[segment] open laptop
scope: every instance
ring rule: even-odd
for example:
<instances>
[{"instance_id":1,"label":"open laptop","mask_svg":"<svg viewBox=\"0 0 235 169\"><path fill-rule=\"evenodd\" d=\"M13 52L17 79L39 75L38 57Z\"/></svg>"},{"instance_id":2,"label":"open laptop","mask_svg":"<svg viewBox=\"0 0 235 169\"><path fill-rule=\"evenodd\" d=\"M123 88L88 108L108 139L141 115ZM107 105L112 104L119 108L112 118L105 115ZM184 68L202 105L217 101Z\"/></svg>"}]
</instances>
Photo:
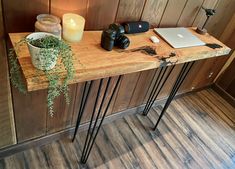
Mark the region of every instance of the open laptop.
<instances>
[{"instance_id":1,"label":"open laptop","mask_svg":"<svg viewBox=\"0 0 235 169\"><path fill-rule=\"evenodd\" d=\"M170 44L173 48L182 48L196 46L201 46L206 44L194 35L188 30L187 29L182 27L177 27L179 28L154 28L154 31Z\"/></svg>"}]
</instances>

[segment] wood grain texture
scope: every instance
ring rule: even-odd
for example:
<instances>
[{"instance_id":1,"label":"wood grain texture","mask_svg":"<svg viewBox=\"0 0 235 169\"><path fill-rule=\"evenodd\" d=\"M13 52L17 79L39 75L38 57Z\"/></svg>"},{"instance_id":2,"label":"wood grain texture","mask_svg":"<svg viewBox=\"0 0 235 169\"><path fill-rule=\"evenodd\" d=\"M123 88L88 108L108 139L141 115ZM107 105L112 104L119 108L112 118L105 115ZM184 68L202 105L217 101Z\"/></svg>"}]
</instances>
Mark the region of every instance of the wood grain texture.
<instances>
[{"instance_id":1,"label":"wood grain texture","mask_svg":"<svg viewBox=\"0 0 235 169\"><path fill-rule=\"evenodd\" d=\"M45 135L46 134L47 116L48 115L47 110L47 90L41 90L33 92L28 93L25 95L20 93L15 89L13 89L13 97L14 107L15 113L14 111L17 136L17 140L18 142L22 142L26 140L34 138Z\"/></svg>"},{"instance_id":2,"label":"wood grain texture","mask_svg":"<svg viewBox=\"0 0 235 169\"><path fill-rule=\"evenodd\" d=\"M227 25L224 31L221 35L219 39L223 42L227 44L230 48L235 49L235 12L234 12L233 16Z\"/></svg>"},{"instance_id":3,"label":"wood grain texture","mask_svg":"<svg viewBox=\"0 0 235 169\"><path fill-rule=\"evenodd\" d=\"M182 6L182 10L181 13L174 15L174 19L170 20L169 25L174 26L174 25L181 26L177 24L186 24L183 26L191 26L191 23L190 23L194 18L197 13L195 10L196 6L199 2L196 3L195 1L187 1L186 5L185 2L185 1L176 2L172 1L164 1L166 2L166 6L164 7L164 11L163 15L160 16L160 22L163 23L168 23L169 19L168 17L163 17L166 16L172 15L172 12L175 12L175 8L174 10L170 9L176 7L172 4L176 3L180 3L177 6L177 8L181 8ZM181 67L177 65L175 69L174 68L170 78L168 78L172 80L168 80L164 86L157 99L159 99L168 95L170 90L171 90L172 84L176 78L179 71ZM139 93L139 91L145 91L140 95L142 98L142 102L140 103L144 103L146 102L149 95L153 86L152 85L150 79L145 78L147 79L143 79L145 86L143 86L149 90L146 91L141 88L137 88L140 87L137 83L136 91L137 90L136 94L137 93ZM133 101L135 100L140 101L140 100L137 95L133 95L132 104L134 103ZM159 73L155 74L155 78L152 80L155 80L158 75L158 74ZM194 15L189 15L190 11L191 13L193 10ZM162 24L164 25L158 25L161 27L165 27L166 25ZM138 83L142 83L140 80ZM150 13L149 16L152 16ZM183 7L184 5L185 3L185 7ZM152 13L154 13L153 10ZM185 89L188 90L188 89L189 88ZM151 72L150 75L151 77Z\"/></svg>"},{"instance_id":4,"label":"wood grain texture","mask_svg":"<svg viewBox=\"0 0 235 169\"><path fill-rule=\"evenodd\" d=\"M220 36L223 32L233 15L234 13L235 5L235 1L233 0L225 0L227 1L220 0L217 5L216 10L216 15L214 15L212 19L209 20L207 26L206 24L206 29L214 36L218 38L220 37Z\"/></svg>"},{"instance_id":5,"label":"wood grain texture","mask_svg":"<svg viewBox=\"0 0 235 169\"><path fill-rule=\"evenodd\" d=\"M124 75L123 79L122 77L122 82L120 85L120 87L116 96L115 102L113 106L112 112L117 112L120 110L122 110L128 107L129 103L136 85L134 82L137 82L140 74L138 73L134 73L130 75ZM134 1L130 0L120 0L119 3L118 10L116 16L116 22L121 22L135 21L139 21L141 18L146 2L146 0L138 0ZM128 90L125 90L125 88L128 88Z\"/></svg>"},{"instance_id":6,"label":"wood grain texture","mask_svg":"<svg viewBox=\"0 0 235 169\"><path fill-rule=\"evenodd\" d=\"M113 91L114 88L118 79L118 76L114 77L113 76L110 80L110 83L108 87L108 89L107 87L107 83L109 78L104 78L102 84L99 96L98 95L97 105L95 111L95 115L97 115L99 108L100 110L100 117L104 112L106 108ZM96 80L92 83L94 83L91 89L90 95L89 95L87 104L85 108L83 117L81 121L81 123L85 123L89 121L90 121L92 112L94 111L94 106L95 100L97 96L98 88L100 84L100 80ZM112 111L115 101L116 103L116 98L118 93L119 93L117 89L110 104L109 109L107 109L107 116L115 112ZM100 106L102 101L103 100L103 103L102 108L100 108ZM107 96L102 100L104 96L105 95ZM120 87L120 83L118 87L119 89ZM105 89L106 91L106 93L105 93ZM107 88L107 91L106 89Z\"/></svg>"},{"instance_id":7,"label":"wood grain texture","mask_svg":"<svg viewBox=\"0 0 235 169\"><path fill-rule=\"evenodd\" d=\"M187 0L169 0L169 1L164 12L159 26L162 27L176 27L178 19L179 19L182 12L186 4Z\"/></svg>"},{"instance_id":8,"label":"wood grain texture","mask_svg":"<svg viewBox=\"0 0 235 169\"><path fill-rule=\"evenodd\" d=\"M209 84L213 83L213 79L217 76L216 75L221 68L224 63L225 58L217 58L205 60L203 60L196 62L185 81L181 88L181 91L184 92L193 90L201 87L203 83L205 85L211 85ZM203 9L199 9L197 16L195 17L193 23L191 23L195 26L202 26L202 25L205 21L206 18L205 13ZM218 2L218 0L205 0L202 5L202 6L206 8L210 8L214 9L216 6ZM183 15L180 17L188 17ZM215 66L217 62L218 66Z\"/></svg>"},{"instance_id":9,"label":"wood grain texture","mask_svg":"<svg viewBox=\"0 0 235 169\"><path fill-rule=\"evenodd\" d=\"M97 30L107 28L111 23L115 22L115 19L118 7L119 0L89 0L87 11L87 15L86 24L85 28L88 30Z\"/></svg>"},{"instance_id":10,"label":"wood grain texture","mask_svg":"<svg viewBox=\"0 0 235 169\"><path fill-rule=\"evenodd\" d=\"M134 21L138 21L140 20L143 8L144 8L145 0L134 0L136 1L128 0L120 0L119 4L116 18L116 22L123 22Z\"/></svg>"},{"instance_id":11,"label":"wood grain texture","mask_svg":"<svg viewBox=\"0 0 235 169\"><path fill-rule=\"evenodd\" d=\"M0 148L11 145L16 143L15 123L14 120L12 104L12 100L10 88L10 84L8 70L6 54L4 47L5 47L3 40L0 40L0 65L1 63L0 70L0 118L0 139Z\"/></svg>"},{"instance_id":12,"label":"wood grain texture","mask_svg":"<svg viewBox=\"0 0 235 169\"><path fill-rule=\"evenodd\" d=\"M81 152L86 132L80 132L73 144L66 138L59 141L55 141L49 144L31 149L2 159L0 161L0 166L4 169L10 169L15 168L19 169L28 168L95 168L105 169L108 168L112 169L121 168L135 169L156 168L164 169L177 168L201 168L205 169L214 168L234 168L235 164L233 158L235 151L235 146L234 137L235 131L233 125L235 121L235 117L233 113L235 109L224 100L216 93L213 90L209 89L174 100L167 111L159 126L157 131L150 130L158 118L162 106L154 107L146 118L139 114L128 116L118 120L113 123L102 126L86 165L80 165Z\"/></svg>"},{"instance_id":13,"label":"wood grain texture","mask_svg":"<svg viewBox=\"0 0 235 169\"><path fill-rule=\"evenodd\" d=\"M47 111L46 100L46 92L40 91L33 93L31 93L27 96L19 94L17 90L12 90L13 100L13 104L15 120L16 129L17 137L17 141L20 142L40 136L45 135L46 131L46 115ZM30 31L34 31L34 24L36 20L36 16L41 13L49 13L49 1L35 0L37 1L18 1L12 0L8 1L4 0L2 2L4 11L3 12L4 17L6 32L15 32Z\"/></svg>"},{"instance_id":14,"label":"wood grain texture","mask_svg":"<svg viewBox=\"0 0 235 169\"><path fill-rule=\"evenodd\" d=\"M220 86L223 89L229 94L235 98L235 91L234 87L235 75L234 77L235 71L235 67L234 69L235 64L235 60L234 58L231 64L230 64L228 68L224 71L216 82L216 84Z\"/></svg>"},{"instance_id":15,"label":"wood grain texture","mask_svg":"<svg viewBox=\"0 0 235 169\"><path fill-rule=\"evenodd\" d=\"M202 8L200 9L199 9L198 13L194 21L193 22L193 26L194 26L198 27L197 26L201 27L205 21L206 17L205 12ZM217 4L218 4L219 0L204 0L203 4L202 5L204 8L215 9Z\"/></svg>"},{"instance_id":16,"label":"wood grain texture","mask_svg":"<svg viewBox=\"0 0 235 169\"><path fill-rule=\"evenodd\" d=\"M154 68L153 70L149 70L141 72L134 91L130 102L128 107L130 108L135 107L142 104L146 94L147 93L150 86L153 78L155 74L156 70Z\"/></svg>"},{"instance_id":17,"label":"wood grain texture","mask_svg":"<svg viewBox=\"0 0 235 169\"><path fill-rule=\"evenodd\" d=\"M71 126L75 126L76 124L78 113L79 109L81 105L81 101L82 93L84 89L84 84L86 83L78 83L77 85L76 83L76 88L75 99L73 103L74 104L74 108L72 117Z\"/></svg>"},{"instance_id":18,"label":"wood grain texture","mask_svg":"<svg viewBox=\"0 0 235 169\"><path fill-rule=\"evenodd\" d=\"M229 59L220 71L219 77L216 80L216 84L220 86L222 89L233 97L235 96L234 86L234 77L233 75L235 71L234 67L235 63L233 60L234 60L234 52L232 53ZM235 14L233 14L233 16L227 25L223 33L221 34L220 39L222 41L228 45L233 49L235 48L235 42L234 44L235 34ZM217 62L220 61L219 59ZM223 62L225 62L224 60ZM221 65L221 62L220 63Z\"/></svg>"},{"instance_id":19,"label":"wood grain texture","mask_svg":"<svg viewBox=\"0 0 235 169\"><path fill-rule=\"evenodd\" d=\"M216 39L209 35L198 35L193 29L189 29L193 34L206 43L215 43L220 44L223 48L213 49L204 46L200 46L188 48L175 49L170 46L159 37L161 43L153 45L147 38L156 34L151 30L138 36L134 35L127 35L133 43L129 47L128 52L117 50L107 52L100 47L100 31L92 31L84 32L84 39L78 44L70 44L75 55L73 61L76 73L74 79L69 83L74 83L107 77L136 72L155 68L162 66L176 64L219 56L228 54L231 50ZM36 90L45 88L48 86L46 76L42 73L37 73L31 62L29 53L25 44L18 54L19 60L25 79L26 79L28 91ZM146 54L140 51L135 52L131 52L132 49L137 49L143 46L144 41L145 45L154 47L159 53L154 57ZM13 45L28 33L13 33L9 35ZM61 69L61 74L65 75L65 70ZM35 77L40 80L40 84L35 81ZM172 52L176 55L169 58L169 57ZM161 58L168 58L167 62Z\"/></svg>"},{"instance_id":20,"label":"wood grain texture","mask_svg":"<svg viewBox=\"0 0 235 169\"><path fill-rule=\"evenodd\" d=\"M49 0L36 0L32 1L24 0L20 1L12 0L2 0L3 3L4 15L5 22L6 32L19 32L30 31L34 31L34 24L36 20L36 16L41 13L49 13Z\"/></svg>"},{"instance_id":21,"label":"wood grain texture","mask_svg":"<svg viewBox=\"0 0 235 169\"><path fill-rule=\"evenodd\" d=\"M235 80L233 79L226 91L228 92L226 93L229 93L234 99L235 97L235 89L234 88L235 84Z\"/></svg>"},{"instance_id":22,"label":"wood grain texture","mask_svg":"<svg viewBox=\"0 0 235 169\"><path fill-rule=\"evenodd\" d=\"M66 13L75 13L80 15L86 18L87 10L87 6L88 0L66 0L68 1L60 0L51 0L51 5L50 3L51 9L50 8L51 14L58 16L62 18L62 15Z\"/></svg>"},{"instance_id":23,"label":"wood grain texture","mask_svg":"<svg viewBox=\"0 0 235 169\"><path fill-rule=\"evenodd\" d=\"M203 0L188 0L184 8L178 21L177 26L183 27L192 26L194 20L197 16L203 3Z\"/></svg>"},{"instance_id":24,"label":"wood grain texture","mask_svg":"<svg viewBox=\"0 0 235 169\"><path fill-rule=\"evenodd\" d=\"M0 148L11 145L16 143L16 139L15 126L13 113L12 102L10 87L10 83L8 71L8 66L6 54L4 35L3 19L2 12L2 5L0 2L0 139Z\"/></svg>"},{"instance_id":25,"label":"wood grain texture","mask_svg":"<svg viewBox=\"0 0 235 169\"><path fill-rule=\"evenodd\" d=\"M76 90L77 84L73 84L69 86L69 92L70 104L66 104L64 96L62 95L55 99L54 104L54 115L52 118L48 113L47 118L47 133L51 133L59 131L67 128L71 126L72 120L73 115L75 110L74 109L76 98L77 97L79 97L80 95L77 96L76 94Z\"/></svg>"},{"instance_id":26,"label":"wood grain texture","mask_svg":"<svg viewBox=\"0 0 235 169\"><path fill-rule=\"evenodd\" d=\"M133 74L128 74L124 76L123 77L119 88L118 93L116 97L114 106L113 107L112 112L119 112L128 108L128 106L134 91L138 80L140 75L140 73L131 73Z\"/></svg>"},{"instance_id":27,"label":"wood grain texture","mask_svg":"<svg viewBox=\"0 0 235 169\"><path fill-rule=\"evenodd\" d=\"M174 26L182 24L190 24L194 18L193 25L195 26L200 25L204 22L205 14L203 10L199 10L197 15L188 16L193 10L193 14L195 14L201 0L195 1L187 0L182 0L178 1L174 0L139 0L134 2L130 0L120 0L120 6L118 0L114 0L110 1L106 0L70 0L66 1L58 0L51 0L51 5L48 0L44 1L38 0L30 2L23 1L19 2L15 0L2 0L4 9L4 13L5 25L7 29L6 32L34 31L34 24L36 15L40 13L47 13L50 11L54 14L60 16L66 12L72 12L80 14L86 18L86 28L90 30L102 29L115 20L121 22L131 20L148 20L152 26ZM210 84L226 58L226 57L212 61L197 61L185 82L185 85L182 86L182 91L188 91L199 86L205 86L206 84ZM232 14L231 10L234 0L227 0L223 2L223 0L204 0L203 6L211 8L217 7L220 8L218 13L209 21L217 24L211 29L214 33L218 28L220 32L224 28L216 25L226 25L229 18ZM128 107L138 106L143 103L143 99L151 82L152 75L150 71L141 72L132 97L128 93L126 97L130 98ZM62 114L60 114L60 118L54 118L59 121L57 122L52 119L47 119L47 124L50 128L49 132L60 130L59 124L63 126L68 126L68 117L71 117L71 114L64 113L62 118ZM79 101L81 93L81 88L82 84L78 83L76 88L78 89L75 95L73 116L72 125L74 125L79 105ZM62 98L57 100L55 106L60 113L60 107L65 104L61 102ZM24 102L25 97L16 96L13 101ZM45 95L39 94L37 99L45 101L46 99L46 90ZM30 113L24 113L22 115L26 119L30 119L32 118ZM116 93L114 99L117 95L124 96L127 92L121 89L122 94ZM163 91L167 91L171 85L171 83L167 83ZM109 110L109 114L112 114L112 108L115 103L115 98L111 105L111 109ZM87 119L83 119L87 122L90 113L90 109L87 113ZM211 72L213 73L211 78L207 78ZM228 45L233 43L232 38L230 38L231 42L228 43ZM30 138L30 134L27 132L27 138ZM227 11L229 8L230 12L221 12L223 11ZM32 129L32 137L35 137ZM225 16L225 20L222 20L223 16ZM18 126L20 131L22 126ZM176 76L177 72L172 73ZM226 6L231 3L230 7ZM164 97L164 93L160 96ZM218 5L218 2L223 5ZM44 112L46 117L47 116L46 112ZM72 92L76 92L73 89ZM24 109L28 109L25 106ZM23 109L19 111L23 112ZM50 4L51 8L49 11ZM162 25L159 24L160 21ZM2 66L0 62L0 67ZM18 115L17 110L15 110ZM225 42L221 39L222 42Z\"/></svg>"},{"instance_id":28,"label":"wood grain texture","mask_svg":"<svg viewBox=\"0 0 235 169\"><path fill-rule=\"evenodd\" d=\"M159 24L164 11L168 2L167 0L146 0L146 3L144 8L143 11L141 18L141 20L146 21L148 21L153 29L153 27L158 27Z\"/></svg>"}]
</instances>

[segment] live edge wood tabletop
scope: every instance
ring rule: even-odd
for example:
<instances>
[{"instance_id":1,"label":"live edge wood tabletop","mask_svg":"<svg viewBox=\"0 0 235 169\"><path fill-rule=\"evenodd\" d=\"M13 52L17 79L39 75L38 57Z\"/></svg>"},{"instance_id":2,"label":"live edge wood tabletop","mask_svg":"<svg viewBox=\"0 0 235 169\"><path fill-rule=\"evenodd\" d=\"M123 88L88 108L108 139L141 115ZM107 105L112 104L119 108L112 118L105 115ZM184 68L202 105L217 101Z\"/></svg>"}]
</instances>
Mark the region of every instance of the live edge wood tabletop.
<instances>
[{"instance_id":1,"label":"live edge wood tabletop","mask_svg":"<svg viewBox=\"0 0 235 169\"><path fill-rule=\"evenodd\" d=\"M82 41L78 43L70 43L74 54L73 61L76 73L73 81L70 81L70 84L97 79L136 72L155 68L199 60L229 54L231 49L226 46L215 38L208 34L204 35L200 35L195 32L195 28L188 28L190 31L205 43L215 43L221 45L222 48L213 49L206 46L199 46L186 48L174 49L155 33L151 30L145 33L127 35L131 42L130 46L125 50L115 48L111 51L107 51L100 47L101 35L101 31L86 31L84 32ZM48 82L46 76L40 71L33 67L26 44L22 46L17 54L18 56L20 65L27 84L28 91L33 91L48 88ZM30 33L10 33L9 35L13 45ZM151 42L149 38L154 35L160 39L160 43L155 44ZM61 68L61 74L65 74L65 70ZM156 53L153 52L152 49L156 51ZM61 64L59 60L57 64Z\"/></svg>"}]
</instances>

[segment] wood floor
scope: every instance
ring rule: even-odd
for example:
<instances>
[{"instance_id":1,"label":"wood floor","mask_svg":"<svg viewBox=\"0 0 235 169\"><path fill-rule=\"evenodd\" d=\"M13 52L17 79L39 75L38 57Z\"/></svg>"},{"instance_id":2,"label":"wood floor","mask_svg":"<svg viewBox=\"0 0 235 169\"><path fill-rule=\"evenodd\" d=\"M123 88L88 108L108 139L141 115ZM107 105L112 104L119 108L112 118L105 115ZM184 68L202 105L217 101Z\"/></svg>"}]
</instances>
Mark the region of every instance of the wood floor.
<instances>
[{"instance_id":1,"label":"wood floor","mask_svg":"<svg viewBox=\"0 0 235 169\"><path fill-rule=\"evenodd\" d=\"M123 169L121 168L148 169L160 168L165 169L170 168L174 169L191 168L195 169L218 168L235 168L235 109L231 106L216 93L211 88L200 92L182 97L173 101L163 119L160 123L157 131L152 131L151 129L158 118L158 114L163 106L154 107L146 118L139 114L125 117L110 124L104 125L101 129L86 165L81 165L79 161L81 154L81 150L86 132L79 133L75 143L71 143L69 139L54 142L50 144L40 147L31 149L5 158L0 161L0 169L43 169L50 168L57 169L70 168L68 169L78 168Z\"/></svg>"}]
</instances>

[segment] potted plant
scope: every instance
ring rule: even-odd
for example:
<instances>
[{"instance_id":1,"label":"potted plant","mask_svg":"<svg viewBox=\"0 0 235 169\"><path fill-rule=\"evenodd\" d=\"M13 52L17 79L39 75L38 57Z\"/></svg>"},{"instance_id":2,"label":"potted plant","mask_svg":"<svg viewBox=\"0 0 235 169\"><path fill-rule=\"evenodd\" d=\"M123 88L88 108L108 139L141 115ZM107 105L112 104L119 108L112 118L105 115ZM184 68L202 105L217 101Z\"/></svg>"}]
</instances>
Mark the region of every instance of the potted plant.
<instances>
[{"instance_id":1,"label":"potted plant","mask_svg":"<svg viewBox=\"0 0 235 169\"><path fill-rule=\"evenodd\" d=\"M9 52L10 76L11 82L13 86L17 88L21 92L26 93L26 87L21 76L20 67L18 61L17 55L14 54L18 52L21 45L26 43L28 47L34 67L38 69L38 71L43 71L45 74L49 82L48 91L47 101L48 105L48 109L51 116L53 116L54 112L53 109L54 99L62 93L63 94L68 105L70 100L68 94L69 89L68 86L68 81L72 79L74 75L74 69L72 60L73 54L70 46L63 41L59 39L55 36L51 34L42 32L36 32L38 33L33 33L29 35L25 38L20 41L15 45L15 49L11 48ZM64 68L67 73L65 77L60 75L60 69ZM63 68L60 66L61 64L56 65L58 58L61 61Z\"/></svg>"}]
</instances>

